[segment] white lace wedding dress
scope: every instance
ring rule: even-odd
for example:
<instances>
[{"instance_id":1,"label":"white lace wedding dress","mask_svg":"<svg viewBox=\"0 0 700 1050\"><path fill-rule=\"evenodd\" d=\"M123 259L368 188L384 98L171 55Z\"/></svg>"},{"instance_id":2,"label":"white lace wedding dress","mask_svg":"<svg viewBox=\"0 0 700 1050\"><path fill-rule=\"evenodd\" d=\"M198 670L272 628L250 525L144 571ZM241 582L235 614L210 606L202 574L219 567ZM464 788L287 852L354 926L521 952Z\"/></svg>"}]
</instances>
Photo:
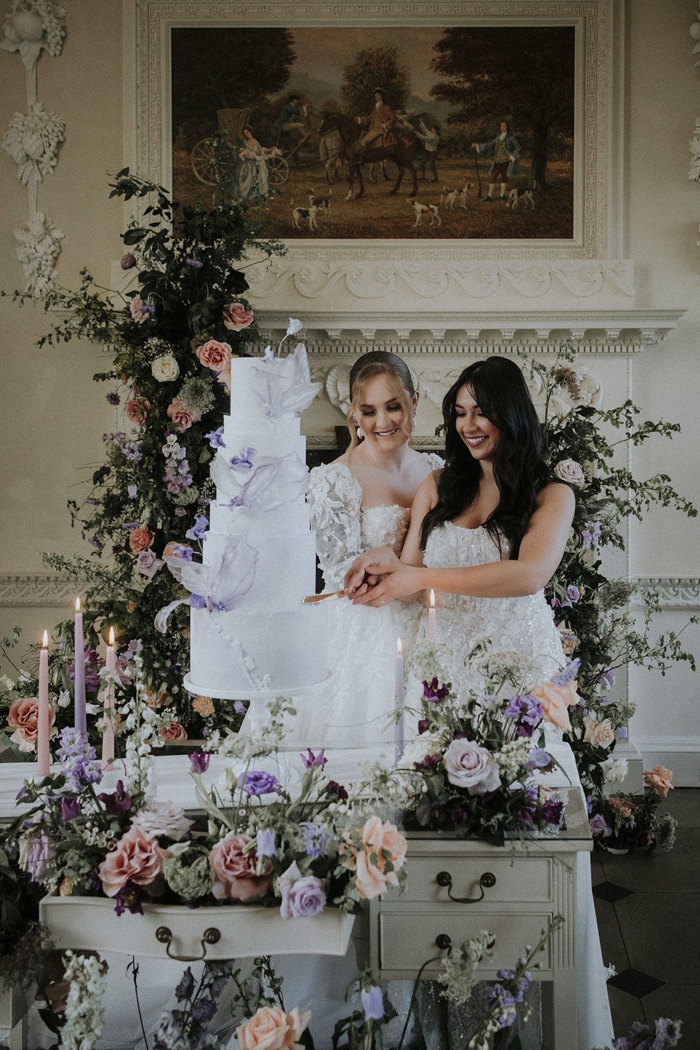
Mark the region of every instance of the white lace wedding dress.
<instances>
[{"instance_id":1,"label":"white lace wedding dress","mask_svg":"<svg viewBox=\"0 0 700 1050\"><path fill-rule=\"evenodd\" d=\"M403 651L407 652L415 640L424 607L417 603L395 602L382 609L355 606L346 598L328 604L330 621L329 656L332 678L323 688L323 701L299 705L299 732L307 735L310 744L344 748L364 748L393 743L396 732L391 717L394 708L394 685L397 639L401 638ZM333 463L314 468L310 473L308 497L325 592L343 589L345 574L355 558L372 547L389 546L399 555L409 525L410 509L399 505L362 507L362 490L349 469L343 464ZM438 455L427 454L430 469L438 469L443 463Z\"/></svg>"}]
</instances>

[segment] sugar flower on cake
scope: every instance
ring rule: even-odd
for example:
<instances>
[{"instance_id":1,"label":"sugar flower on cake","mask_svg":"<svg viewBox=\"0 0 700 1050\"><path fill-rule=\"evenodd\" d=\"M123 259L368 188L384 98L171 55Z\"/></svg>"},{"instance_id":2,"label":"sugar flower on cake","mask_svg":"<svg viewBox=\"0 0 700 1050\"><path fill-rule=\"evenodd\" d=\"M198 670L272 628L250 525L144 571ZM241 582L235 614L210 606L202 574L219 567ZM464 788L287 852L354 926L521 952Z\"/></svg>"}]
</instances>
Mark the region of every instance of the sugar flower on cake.
<instances>
[{"instance_id":1,"label":"sugar flower on cake","mask_svg":"<svg viewBox=\"0 0 700 1050\"><path fill-rule=\"evenodd\" d=\"M305 492L308 482L308 471L304 462L292 453L282 457L256 457L254 449L245 449L243 453L228 459L219 453L211 466L211 477L216 486L219 504L231 508L244 507L263 513L279 508L295 501Z\"/></svg>"},{"instance_id":2,"label":"sugar flower on cake","mask_svg":"<svg viewBox=\"0 0 700 1050\"><path fill-rule=\"evenodd\" d=\"M262 364L254 369L250 382L251 391L260 399L265 415L270 418L278 418L301 412L310 404L320 389L322 384L311 382L306 350L303 344L298 344L293 353L283 358L278 356L268 347L265 352Z\"/></svg>"},{"instance_id":3,"label":"sugar flower on cake","mask_svg":"<svg viewBox=\"0 0 700 1050\"><path fill-rule=\"evenodd\" d=\"M241 1050L303 1050L303 1045L299 1040L311 1017L311 1010L300 1014L296 1007L288 1014L279 1006L263 1006L258 1009L251 1019L236 1029L236 1036Z\"/></svg>"},{"instance_id":4,"label":"sugar flower on cake","mask_svg":"<svg viewBox=\"0 0 700 1050\"><path fill-rule=\"evenodd\" d=\"M249 591L255 578L257 551L242 537L234 537L221 552L212 555L208 563L200 563L188 560L181 556L173 556L164 553L164 559L173 575L191 593L188 599L178 599L161 609L155 617L155 627L162 633L166 633L169 614L181 604L187 604L194 608L205 608L211 612L228 611L238 599Z\"/></svg>"}]
</instances>

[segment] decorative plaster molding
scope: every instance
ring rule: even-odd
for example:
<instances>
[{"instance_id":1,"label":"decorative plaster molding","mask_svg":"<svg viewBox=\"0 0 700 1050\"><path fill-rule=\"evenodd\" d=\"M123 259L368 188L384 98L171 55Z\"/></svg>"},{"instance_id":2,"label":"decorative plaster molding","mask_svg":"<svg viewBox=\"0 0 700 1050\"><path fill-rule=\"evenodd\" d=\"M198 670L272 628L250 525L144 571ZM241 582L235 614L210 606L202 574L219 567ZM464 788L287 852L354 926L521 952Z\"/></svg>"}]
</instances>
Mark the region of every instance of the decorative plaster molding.
<instances>
[{"instance_id":1,"label":"decorative plaster molding","mask_svg":"<svg viewBox=\"0 0 700 1050\"><path fill-rule=\"evenodd\" d=\"M0 607L32 607L59 606L65 602L70 604L74 602L76 593L83 591L86 585L86 580L50 574L20 574L16 575L0 575Z\"/></svg>"},{"instance_id":2,"label":"decorative plaster molding","mask_svg":"<svg viewBox=\"0 0 700 1050\"><path fill-rule=\"evenodd\" d=\"M696 41L695 45L692 52L694 54L700 53L700 7L699 5L696 19L690 26L689 31L691 38ZM696 66L700 66L700 57L695 63Z\"/></svg>"},{"instance_id":3,"label":"decorative plaster molding","mask_svg":"<svg viewBox=\"0 0 700 1050\"><path fill-rule=\"evenodd\" d=\"M635 577L633 582L654 592L658 598L662 609L674 609L678 608L696 610L700 609L700 578L696 577L683 578L643 577ZM640 605L638 601L633 601L633 605Z\"/></svg>"},{"instance_id":4,"label":"decorative plaster molding","mask_svg":"<svg viewBox=\"0 0 700 1050\"><path fill-rule=\"evenodd\" d=\"M689 179L692 181L700 181L700 117L697 117L696 120L694 134L690 142L691 159L689 173Z\"/></svg>"},{"instance_id":5,"label":"decorative plaster molding","mask_svg":"<svg viewBox=\"0 0 700 1050\"><path fill-rule=\"evenodd\" d=\"M646 346L660 343L684 314L686 310L603 310L519 311L432 311L362 312L336 310L322 311L312 309L303 312L304 341L310 354L355 354L371 343L373 348L421 354L507 353L532 352L544 354L557 353L566 339L573 340L578 353L629 355L638 353ZM275 342L286 330L289 315L285 312L261 310L257 318L264 342Z\"/></svg>"}]
</instances>

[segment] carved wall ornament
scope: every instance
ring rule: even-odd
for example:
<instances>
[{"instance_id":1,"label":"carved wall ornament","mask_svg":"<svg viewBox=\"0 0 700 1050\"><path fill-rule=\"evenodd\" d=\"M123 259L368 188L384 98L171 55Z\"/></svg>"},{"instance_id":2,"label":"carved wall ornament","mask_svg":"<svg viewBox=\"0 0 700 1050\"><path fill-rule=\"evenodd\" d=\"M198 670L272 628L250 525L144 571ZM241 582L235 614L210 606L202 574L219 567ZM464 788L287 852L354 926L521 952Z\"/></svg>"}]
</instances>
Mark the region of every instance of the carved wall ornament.
<instances>
[{"instance_id":1,"label":"carved wall ornament","mask_svg":"<svg viewBox=\"0 0 700 1050\"><path fill-rule=\"evenodd\" d=\"M65 234L48 220L43 212L36 212L31 219L27 228L12 231L17 242L16 254L23 268L27 281L26 290L28 294L39 297L45 294L50 288L56 275L55 264L61 249L60 242Z\"/></svg>"},{"instance_id":2,"label":"carved wall ornament","mask_svg":"<svg viewBox=\"0 0 700 1050\"><path fill-rule=\"evenodd\" d=\"M59 147L64 138L65 122L54 113L49 112L37 98L37 65L42 49L55 58L61 54L66 31L64 8L52 0L12 0L3 25L4 37L0 42L0 49L10 52L18 52L25 67L28 110L27 114L16 113L0 144L17 164L19 180L28 188L28 228L13 230L17 245L16 253L27 279L26 290L31 295L43 295L50 287L55 275L55 263L60 251L60 240L65 236L38 211L38 186L44 176L53 173L56 166Z\"/></svg>"}]
</instances>

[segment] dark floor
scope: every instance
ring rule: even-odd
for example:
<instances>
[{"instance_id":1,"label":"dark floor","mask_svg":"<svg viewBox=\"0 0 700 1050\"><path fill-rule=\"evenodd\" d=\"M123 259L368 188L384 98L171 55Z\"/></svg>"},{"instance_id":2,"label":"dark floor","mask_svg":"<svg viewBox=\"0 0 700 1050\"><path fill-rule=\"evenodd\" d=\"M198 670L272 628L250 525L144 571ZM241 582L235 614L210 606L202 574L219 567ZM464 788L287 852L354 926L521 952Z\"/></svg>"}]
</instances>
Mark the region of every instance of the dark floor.
<instances>
[{"instance_id":1,"label":"dark floor","mask_svg":"<svg viewBox=\"0 0 700 1050\"><path fill-rule=\"evenodd\" d=\"M675 846L669 854L637 852L617 857L595 849L592 855L592 882L604 964L614 964L618 974L608 984L615 1035L622 1035L634 1020L652 1023L658 1016L683 1020L682 1037L679 1046L683 1050L700 1050L700 789L681 788L670 792L664 806L679 822Z\"/></svg>"}]
</instances>

